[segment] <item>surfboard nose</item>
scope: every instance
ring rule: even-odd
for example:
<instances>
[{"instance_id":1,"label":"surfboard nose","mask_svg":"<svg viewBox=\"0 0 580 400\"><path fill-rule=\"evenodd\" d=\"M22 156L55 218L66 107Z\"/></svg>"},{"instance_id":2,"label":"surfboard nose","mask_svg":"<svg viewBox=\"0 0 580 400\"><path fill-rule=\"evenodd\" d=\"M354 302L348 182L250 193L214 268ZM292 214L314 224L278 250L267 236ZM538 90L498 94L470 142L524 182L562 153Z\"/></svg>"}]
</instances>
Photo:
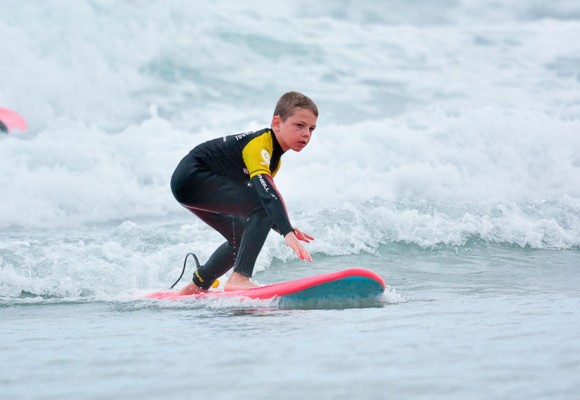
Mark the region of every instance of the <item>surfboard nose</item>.
<instances>
[{"instance_id":1,"label":"surfboard nose","mask_svg":"<svg viewBox=\"0 0 580 400\"><path fill-rule=\"evenodd\" d=\"M23 132L27 131L28 127L26 122L23 117L14 111L4 108L0 108L0 131L7 133L11 132L17 129Z\"/></svg>"}]
</instances>

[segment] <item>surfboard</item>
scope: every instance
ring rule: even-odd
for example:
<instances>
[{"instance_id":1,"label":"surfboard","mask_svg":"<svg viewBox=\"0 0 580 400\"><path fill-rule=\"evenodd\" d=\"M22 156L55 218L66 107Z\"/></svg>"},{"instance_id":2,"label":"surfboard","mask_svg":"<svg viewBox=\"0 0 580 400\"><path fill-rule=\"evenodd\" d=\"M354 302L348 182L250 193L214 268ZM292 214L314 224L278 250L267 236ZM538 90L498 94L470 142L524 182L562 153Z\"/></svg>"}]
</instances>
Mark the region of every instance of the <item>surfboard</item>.
<instances>
[{"instance_id":1,"label":"surfboard","mask_svg":"<svg viewBox=\"0 0 580 400\"><path fill-rule=\"evenodd\" d=\"M24 132L27 130L27 126L26 122L22 116L17 113L13 111L8 109L0 108L0 132L8 133L13 131L16 129L21 130L19 131Z\"/></svg>"},{"instance_id":2,"label":"surfboard","mask_svg":"<svg viewBox=\"0 0 580 400\"><path fill-rule=\"evenodd\" d=\"M191 295L181 295L176 291L164 291L147 294L145 298L160 300L183 300L191 298L244 298L265 300L270 299L277 299L279 305L285 306L300 305L330 305L338 303L361 304L371 301L378 301L385 288L385 282L379 275L372 271L360 268L353 268L335 272L327 273L285 282L268 285L250 289L230 291L211 290Z\"/></svg>"}]
</instances>

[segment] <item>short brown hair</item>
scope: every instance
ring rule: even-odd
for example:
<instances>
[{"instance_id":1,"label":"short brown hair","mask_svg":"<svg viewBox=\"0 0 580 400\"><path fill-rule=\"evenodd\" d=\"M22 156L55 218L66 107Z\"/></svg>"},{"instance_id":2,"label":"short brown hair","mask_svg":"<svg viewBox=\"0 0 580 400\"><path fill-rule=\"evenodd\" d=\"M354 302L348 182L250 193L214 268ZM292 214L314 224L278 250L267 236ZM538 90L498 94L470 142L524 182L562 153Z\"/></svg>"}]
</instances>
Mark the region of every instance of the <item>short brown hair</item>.
<instances>
[{"instance_id":1,"label":"short brown hair","mask_svg":"<svg viewBox=\"0 0 580 400\"><path fill-rule=\"evenodd\" d=\"M286 93L281 96L276 105L274 112L274 116L278 115L284 121L291 116L292 116L296 108L300 108L308 110L312 112L314 116L318 118L318 110L317 106L310 98L303 94L295 91L291 91Z\"/></svg>"}]
</instances>

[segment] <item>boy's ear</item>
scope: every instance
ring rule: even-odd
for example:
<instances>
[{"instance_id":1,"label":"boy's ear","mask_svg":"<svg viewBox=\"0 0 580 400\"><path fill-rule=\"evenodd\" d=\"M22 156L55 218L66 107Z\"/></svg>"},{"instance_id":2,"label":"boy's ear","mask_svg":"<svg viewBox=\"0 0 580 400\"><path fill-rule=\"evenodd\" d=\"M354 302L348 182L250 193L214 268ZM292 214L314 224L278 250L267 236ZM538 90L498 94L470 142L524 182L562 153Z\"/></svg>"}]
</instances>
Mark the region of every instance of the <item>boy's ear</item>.
<instances>
[{"instance_id":1,"label":"boy's ear","mask_svg":"<svg viewBox=\"0 0 580 400\"><path fill-rule=\"evenodd\" d=\"M273 115L271 126L274 131L277 132L279 129L281 121L281 119L279 115L275 115L274 117Z\"/></svg>"}]
</instances>

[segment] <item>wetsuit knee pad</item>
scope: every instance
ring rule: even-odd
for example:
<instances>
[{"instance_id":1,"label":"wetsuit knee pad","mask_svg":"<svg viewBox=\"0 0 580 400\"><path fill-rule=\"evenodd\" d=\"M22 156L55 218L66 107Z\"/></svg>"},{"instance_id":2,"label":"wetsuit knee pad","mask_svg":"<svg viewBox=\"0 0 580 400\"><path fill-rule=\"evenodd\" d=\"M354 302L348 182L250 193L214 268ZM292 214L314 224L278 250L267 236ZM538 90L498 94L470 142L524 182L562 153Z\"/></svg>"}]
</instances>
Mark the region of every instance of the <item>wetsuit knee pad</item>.
<instances>
[{"instance_id":1,"label":"wetsuit knee pad","mask_svg":"<svg viewBox=\"0 0 580 400\"><path fill-rule=\"evenodd\" d=\"M193 275L193 276L192 280L195 285L204 290L207 290L212 287L212 286L215 281L215 279L205 278L200 275L199 270L196 270Z\"/></svg>"}]
</instances>

